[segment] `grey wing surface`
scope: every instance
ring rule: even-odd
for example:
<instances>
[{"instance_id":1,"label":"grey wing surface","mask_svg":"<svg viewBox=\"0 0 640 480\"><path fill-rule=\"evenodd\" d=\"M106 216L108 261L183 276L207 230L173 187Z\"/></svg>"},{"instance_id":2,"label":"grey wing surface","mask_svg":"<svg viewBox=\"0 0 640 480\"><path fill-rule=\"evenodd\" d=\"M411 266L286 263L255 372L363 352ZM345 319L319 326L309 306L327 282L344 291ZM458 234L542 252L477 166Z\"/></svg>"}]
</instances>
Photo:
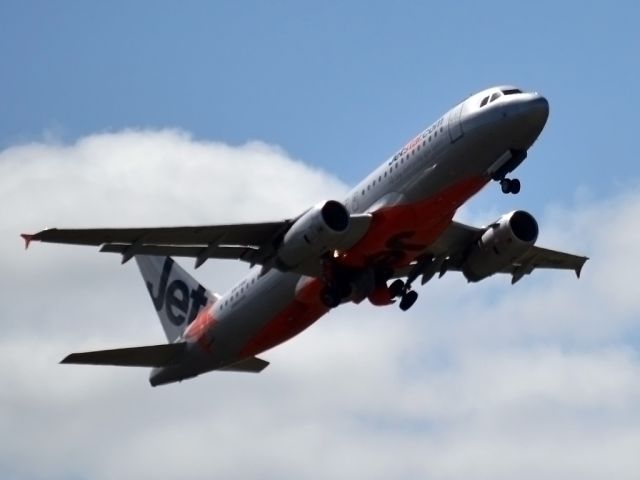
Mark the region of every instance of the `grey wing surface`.
<instances>
[{"instance_id":1,"label":"grey wing surface","mask_svg":"<svg viewBox=\"0 0 640 480\"><path fill-rule=\"evenodd\" d=\"M480 228L453 221L439 238L427 249L424 256L438 260L438 269L442 275L446 271L461 271L461 266L468 248L479 239L488 227ZM498 273L510 274L512 278L512 283L516 283L524 276L536 269L552 269L573 270L578 277L588 257L581 256L536 246L532 246L528 251ZM402 277L423 273L427 267L421 266L415 262L407 267L396 271L394 277Z\"/></svg>"},{"instance_id":2,"label":"grey wing surface","mask_svg":"<svg viewBox=\"0 0 640 480\"><path fill-rule=\"evenodd\" d=\"M573 270L578 278L584 265L588 258L554 250L533 246L529 251L522 256L510 266L500 272L507 273L512 275L512 283L516 283L525 275L529 274L534 270L538 268L545 269L552 269Z\"/></svg>"},{"instance_id":3,"label":"grey wing surface","mask_svg":"<svg viewBox=\"0 0 640 480\"><path fill-rule=\"evenodd\" d=\"M196 257L196 266L201 265L207 258L238 259L254 264L259 264L272 254L273 247L277 240L292 225L290 219L277 222L201 226L134 228L61 229L47 229L32 235L23 234L27 247L31 241L94 246L102 246L100 251L122 253L124 262L136 255L151 255Z\"/></svg>"}]
</instances>

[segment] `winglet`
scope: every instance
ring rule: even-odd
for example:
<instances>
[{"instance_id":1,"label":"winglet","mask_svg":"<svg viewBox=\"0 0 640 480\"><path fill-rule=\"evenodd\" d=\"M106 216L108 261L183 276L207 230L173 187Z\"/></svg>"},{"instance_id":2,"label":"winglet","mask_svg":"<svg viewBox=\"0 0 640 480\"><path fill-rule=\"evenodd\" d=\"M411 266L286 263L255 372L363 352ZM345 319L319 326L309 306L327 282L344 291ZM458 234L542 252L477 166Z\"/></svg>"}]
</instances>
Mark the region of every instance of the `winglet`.
<instances>
[{"instance_id":1,"label":"winglet","mask_svg":"<svg viewBox=\"0 0 640 480\"><path fill-rule=\"evenodd\" d=\"M589 258L587 257L583 257L582 261L579 266L576 267L574 271L578 279L580 278L581 272L584 265Z\"/></svg>"},{"instance_id":2,"label":"winglet","mask_svg":"<svg viewBox=\"0 0 640 480\"><path fill-rule=\"evenodd\" d=\"M31 234L21 234L20 236L24 239L25 243L25 250L27 250L29 246L35 235Z\"/></svg>"}]
</instances>

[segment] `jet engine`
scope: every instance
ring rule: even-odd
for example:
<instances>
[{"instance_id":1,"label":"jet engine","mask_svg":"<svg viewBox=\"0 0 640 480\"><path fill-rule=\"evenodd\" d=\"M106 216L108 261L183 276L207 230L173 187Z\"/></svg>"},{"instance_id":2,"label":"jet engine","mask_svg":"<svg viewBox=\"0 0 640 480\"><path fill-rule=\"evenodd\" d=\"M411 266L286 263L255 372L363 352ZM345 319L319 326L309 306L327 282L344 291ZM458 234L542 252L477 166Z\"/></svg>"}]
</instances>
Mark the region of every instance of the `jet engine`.
<instances>
[{"instance_id":1,"label":"jet engine","mask_svg":"<svg viewBox=\"0 0 640 480\"><path fill-rule=\"evenodd\" d=\"M462 271L468 281L475 282L499 272L506 267L510 265L529 250L536 242L538 234L538 224L531 214L524 211L515 211L504 215L488 228L470 249L462 266Z\"/></svg>"},{"instance_id":2,"label":"jet engine","mask_svg":"<svg viewBox=\"0 0 640 480\"><path fill-rule=\"evenodd\" d=\"M338 201L330 200L316 205L302 215L285 234L277 253L277 265L283 270L291 270L312 258L316 258L326 252L339 246L350 225L350 216L345 206Z\"/></svg>"}]
</instances>

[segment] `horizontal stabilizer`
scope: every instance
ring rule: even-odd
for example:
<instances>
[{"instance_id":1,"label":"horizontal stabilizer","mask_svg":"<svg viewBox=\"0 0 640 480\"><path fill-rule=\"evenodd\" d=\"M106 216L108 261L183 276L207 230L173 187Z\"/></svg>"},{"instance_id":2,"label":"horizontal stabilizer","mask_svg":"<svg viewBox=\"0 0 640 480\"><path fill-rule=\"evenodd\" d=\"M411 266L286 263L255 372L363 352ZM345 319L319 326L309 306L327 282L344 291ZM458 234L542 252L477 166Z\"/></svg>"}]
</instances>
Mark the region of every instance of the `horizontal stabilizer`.
<instances>
[{"instance_id":1,"label":"horizontal stabilizer","mask_svg":"<svg viewBox=\"0 0 640 480\"><path fill-rule=\"evenodd\" d=\"M245 372L258 373L265 369L269 364L269 362L256 357L252 357L220 368L217 370L228 371Z\"/></svg>"},{"instance_id":2,"label":"horizontal stabilizer","mask_svg":"<svg viewBox=\"0 0 640 480\"><path fill-rule=\"evenodd\" d=\"M65 358L59 363L68 364L83 364L102 365L125 366L150 367L162 367L176 362L185 350L185 342L178 343L135 347L87 352L81 353L72 353Z\"/></svg>"}]
</instances>

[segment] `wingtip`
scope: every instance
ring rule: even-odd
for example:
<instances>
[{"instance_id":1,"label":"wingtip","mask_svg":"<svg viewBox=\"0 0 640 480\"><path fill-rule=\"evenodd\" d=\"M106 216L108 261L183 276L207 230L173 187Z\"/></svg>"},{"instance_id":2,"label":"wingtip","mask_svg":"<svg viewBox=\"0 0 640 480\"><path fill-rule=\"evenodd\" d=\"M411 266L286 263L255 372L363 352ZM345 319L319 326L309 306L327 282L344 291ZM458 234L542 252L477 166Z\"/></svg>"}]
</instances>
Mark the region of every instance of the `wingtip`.
<instances>
[{"instance_id":1,"label":"wingtip","mask_svg":"<svg viewBox=\"0 0 640 480\"><path fill-rule=\"evenodd\" d=\"M29 246L35 235L33 234L24 234L24 233L20 235L23 239L25 242L25 249L26 251L29 247Z\"/></svg>"},{"instance_id":2,"label":"wingtip","mask_svg":"<svg viewBox=\"0 0 640 480\"><path fill-rule=\"evenodd\" d=\"M589 260L589 258L587 257L583 257L583 260L581 264L577 267L576 266L575 273L577 278L580 279L581 273L582 270L587 260Z\"/></svg>"},{"instance_id":3,"label":"wingtip","mask_svg":"<svg viewBox=\"0 0 640 480\"><path fill-rule=\"evenodd\" d=\"M59 364L88 364L88 362L84 362L82 358L82 355L77 353L70 353L59 362Z\"/></svg>"}]
</instances>

